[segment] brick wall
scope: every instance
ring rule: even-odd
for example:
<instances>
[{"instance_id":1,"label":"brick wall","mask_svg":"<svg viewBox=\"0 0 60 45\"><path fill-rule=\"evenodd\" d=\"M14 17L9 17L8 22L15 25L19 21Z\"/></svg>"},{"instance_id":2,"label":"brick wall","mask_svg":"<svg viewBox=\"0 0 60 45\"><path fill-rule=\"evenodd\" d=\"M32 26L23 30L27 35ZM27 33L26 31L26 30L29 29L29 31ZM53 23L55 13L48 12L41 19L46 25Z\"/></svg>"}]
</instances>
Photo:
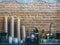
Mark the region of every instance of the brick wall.
<instances>
[{"instance_id":1,"label":"brick wall","mask_svg":"<svg viewBox=\"0 0 60 45\"><path fill-rule=\"evenodd\" d=\"M0 15L3 17L7 15L8 16L16 16L14 17L19 16L20 16L21 20L21 26L23 23L26 27L26 30L30 30L30 28L37 27L39 30L40 32L44 27L45 31L49 31L49 27L51 22L53 22L52 27L52 29L51 29L53 33L60 32L60 8L59 10L60 5L59 7L60 4L49 4L45 2L39 3L27 4L29 5L18 4L15 2L9 2L11 3L6 2L2 2L1 4L0 2ZM3 18L0 18L0 21L1 22L2 22L4 21L1 21L1 20L4 20ZM0 24L1 26L0 27L4 27L3 26L3 23L2 24L0 23ZM0 28L1 32L2 30L4 29Z\"/></svg>"}]
</instances>

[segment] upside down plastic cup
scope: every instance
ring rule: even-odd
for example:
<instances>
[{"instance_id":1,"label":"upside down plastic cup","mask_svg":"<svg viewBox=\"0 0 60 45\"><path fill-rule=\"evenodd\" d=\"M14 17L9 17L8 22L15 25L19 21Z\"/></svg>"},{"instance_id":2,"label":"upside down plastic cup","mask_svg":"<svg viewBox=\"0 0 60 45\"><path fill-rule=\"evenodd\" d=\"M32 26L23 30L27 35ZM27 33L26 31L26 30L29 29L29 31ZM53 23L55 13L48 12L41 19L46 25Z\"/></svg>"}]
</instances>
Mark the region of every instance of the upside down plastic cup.
<instances>
[{"instance_id":1,"label":"upside down plastic cup","mask_svg":"<svg viewBox=\"0 0 60 45\"><path fill-rule=\"evenodd\" d=\"M11 36L9 38L9 43L10 43L14 42L11 40L13 40Z\"/></svg>"},{"instance_id":2,"label":"upside down plastic cup","mask_svg":"<svg viewBox=\"0 0 60 45\"><path fill-rule=\"evenodd\" d=\"M19 42L22 44L25 42L22 40Z\"/></svg>"},{"instance_id":3,"label":"upside down plastic cup","mask_svg":"<svg viewBox=\"0 0 60 45\"><path fill-rule=\"evenodd\" d=\"M18 43L18 38L14 38L14 43Z\"/></svg>"}]
</instances>

